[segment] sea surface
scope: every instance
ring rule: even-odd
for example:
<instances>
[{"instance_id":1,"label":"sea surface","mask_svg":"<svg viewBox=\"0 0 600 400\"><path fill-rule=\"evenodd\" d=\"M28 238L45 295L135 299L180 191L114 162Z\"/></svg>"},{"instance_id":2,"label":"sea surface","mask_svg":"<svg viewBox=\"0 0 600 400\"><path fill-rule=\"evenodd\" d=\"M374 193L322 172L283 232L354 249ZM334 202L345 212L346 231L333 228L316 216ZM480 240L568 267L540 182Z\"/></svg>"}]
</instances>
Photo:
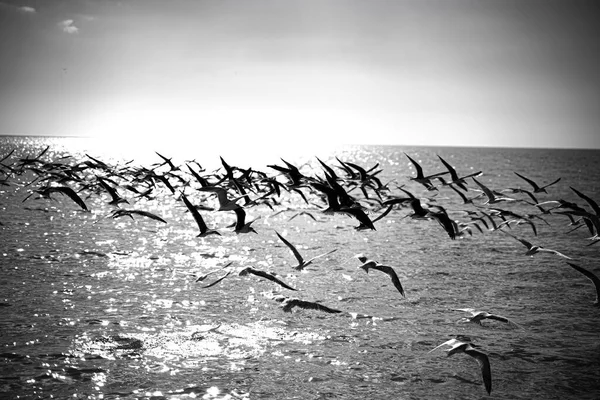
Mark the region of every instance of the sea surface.
<instances>
[{"instance_id":1,"label":"sea surface","mask_svg":"<svg viewBox=\"0 0 600 400\"><path fill-rule=\"evenodd\" d=\"M573 226L565 214L546 213L522 200L485 205L472 178L466 181L474 204L465 204L454 191L435 182L438 190L430 191L411 179L416 173L406 154L419 162L426 174L445 171L438 154L454 166L460 175L483 171L477 180L496 191L514 188L533 190L515 171L542 185L562 179L536 196L540 202L566 199L593 213L590 206L571 187L600 202L600 150L366 146L312 147L272 150L265 144L224 150L180 143L129 145L65 138L0 137L0 159L16 150L0 165L0 399L47 399L326 399L600 399L600 307L593 305L596 295L592 282L567 264L567 260L600 275L599 247L586 227ZM207 225L222 234L198 237L198 226L179 197L182 189L194 204L218 208L215 194L199 191L185 163L209 178L223 174L220 156L231 166L261 171L284 184L288 180L269 165L295 164L306 176L326 176L317 157L346 179L339 160L382 171L377 176L387 188L381 197L406 197L400 187L416 195L427 207L443 206L452 219L465 223L473 222L466 211L481 213L496 207L526 216L535 224L511 224L502 230L572 258L546 253L525 256L526 247L509 234L480 225L453 241L436 220L410 218L411 207L397 206L375 224L376 230L355 230L359 222L347 215L323 213L326 201L306 189L308 205L297 192L282 192L275 204L246 206L247 220L258 218L252 225L257 233L233 233L234 211L199 210ZM165 219L166 224L143 216L111 218L110 196L93 185L62 183L77 190L91 211L87 212L59 192L44 200L34 192L61 178L39 171L10 172L23 159L33 159L48 146L40 160L71 166L94 159L104 162L114 171L131 171L142 166L166 173L170 168L155 151L172 159L184 181L174 181L175 194L157 182L151 199L139 198L124 186L130 174L112 178L120 194L130 202L119 207L149 211ZM486 392L477 360L461 352L448 357L443 348L428 352L456 335L468 339L489 357L492 374L492 394ZM407 295L402 297L385 273L360 270L359 253L395 269ZM335 314L300 308L284 313L276 295L312 301L343 312ZM306 259L336 249L300 272L293 268L297 261L275 232L297 246ZM486 320L481 324L458 322L469 315L460 308L474 308L507 317L514 323ZM257 276L237 274L245 266L276 273L294 292ZM373 219L383 211L372 190L364 203ZM108 172L90 168L80 173L89 184ZM230 266L196 283L198 277L232 262ZM214 286L204 288L228 270L233 272ZM530 200L526 194L506 192L507 197ZM365 197L357 188L350 193L360 199Z\"/></svg>"}]
</instances>

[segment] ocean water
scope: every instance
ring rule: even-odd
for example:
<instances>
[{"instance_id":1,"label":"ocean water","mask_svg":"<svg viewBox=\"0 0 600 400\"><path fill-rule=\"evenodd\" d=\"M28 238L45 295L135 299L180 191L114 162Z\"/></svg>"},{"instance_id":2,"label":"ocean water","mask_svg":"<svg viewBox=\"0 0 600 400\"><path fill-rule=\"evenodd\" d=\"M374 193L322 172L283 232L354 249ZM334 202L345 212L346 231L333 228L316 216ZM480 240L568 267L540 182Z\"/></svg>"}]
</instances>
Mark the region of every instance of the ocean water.
<instances>
[{"instance_id":1,"label":"ocean water","mask_svg":"<svg viewBox=\"0 0 600 400\"><path fill-rule=\"evenodd\" d=\"M15 149L4 165L34 156L50 145L41 160L69 165L88 160L86 153L122 171L119 192L130 201L121 208L147 210L164 218L166 224L142 217L112 219L108 195L89 186L80 192L91 212L85 212L66 197L54 193L51 199L38 199L30 192L43 186L48 175L32 171L12 175L6 166L0 170L0 398L179 399L324 399L454 399L477 398L516 399L600 399L600 307L594 306L595 292L592 282L570 267L562 256L546 253L525 256L526 248L511 236L483 227L452 241L436 221L407 218L411 209L399 206L375 224L376 230L356 230L357 221L349 216L321 214L325 202L312 194L307 205L296 192L284 192L272 209L262 204L245 208L257 233L235 234L230 226L235 220L234 212L200 210L208 226L220 230L221 236L196 237L199 229L179 197L158 184L151 199L137 199L123 187L132 168L162 163L156 150L183 168L177 173L189 178L184 164L195 158L209 176L222 173L220 155L231 165L258 170L285 182L269 164L284 165L280 157L300 167L307 176L325 176L316 157L335 167L337 159L383 170L378 176L389 189L383 196L403 196L400 185L428 204L443 206L454 220L469 222L467 211L491 211L480 197L467 205L447 186L431 192L412 180L416 171L404 153L420 162L426 174L445 170L437 155L451 163L461 175L483 171L478 180L496 191L511 188L531 189L514 171L543 184L562 179L537 196L540 201L567 200L592 210L570 187L600 202L600 151L535 149L367 146L349 146L269 150L269 146L218 149L174 143L139 146L87 141L83 139L0 137L0 159ZM538 234L527 223L503 228L514 235L570 256L572 262L600 275L599 244L593 244L585 227L574 230L566 215L545 214L532 218ZM490 359L493 391L487 395L477 361L462 352L448 357L443 349L429 351L455 335L468 336ZM221 271L198 283L196 277L229 264L237 270L248 266L277 273L280 279L299 290L293 292L261 278L234 273L210 288L202 287L223 275ZM359 270L358 252L395 269L407 295L402 297L384 273ZM273 295L293 296L343 311L337 314L295 308L290 314L283 311ZM274 232L284 235L307 258L335 249L334 253L319 259L303 271L294 270L295 258ZM473 308L505 316L516 324L485 320L482 325L456 322L468 315L459 308ZM197 191L194 184L178 184L195 204L215 207L215 195ZM506 202L496 206L522 215L539 213L536 207L523 202ZM82 173L87 183L106 173L91 169ZM375 201L367 201L372 219L382 211ZM475 182L468 180L468 197L477 197ZM523 193L506 193L509 197L528 199Z\"/></svg>"}]
</instances>

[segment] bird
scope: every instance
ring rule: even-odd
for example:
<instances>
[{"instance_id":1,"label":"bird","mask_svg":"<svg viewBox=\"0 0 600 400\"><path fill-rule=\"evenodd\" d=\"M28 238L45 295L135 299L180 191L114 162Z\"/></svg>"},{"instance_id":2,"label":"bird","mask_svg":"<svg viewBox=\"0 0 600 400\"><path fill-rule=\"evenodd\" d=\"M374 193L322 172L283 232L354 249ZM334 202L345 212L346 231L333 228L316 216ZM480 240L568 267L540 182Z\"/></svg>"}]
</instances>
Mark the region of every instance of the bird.
<instances>
[{"instance_id":1,"label":"bird","mask_svg":"<svg viewBox=\"0 0 600 400\"><path fill-rule=\"evenodd\" d=\"M223 267L216 270L211 271L205 274L198 276L195 282L199 282L204 280L210 275L217 272L222 270L230 266L234 262L230 262L224 266Z\"/></svg>"},{"instance_id":2,"label":"bird","mask_svg":"<svg viewBox=\"0 0 600 400\"><path fill-rule=\"evenodd\" d=\"M89 211L89 210L85 203L75 191L71 188L67 186L50 186L40 190L36 190L36 194L37 192L43 198L52 198L49 196L53 193L60 193L67 196L76 203L79 207L85 211ZM29 195L26 199L22 201L25 201L29 197Z\"/></svg>"},{"instance_id":3,"label":"bird","mask_svg":"<svg viewBox=\"0 0 600 400\"><path fill-rule=\"evenodd\" d=\"M257 233L255 229L250 225L254 222L260 218L260 217L254 219L248 222L245 221L246 214L245 210L241 207L234 209L234 211L236 213L237 219L235 225L234 230L236 234L254 232L252 233Z\"/></svg>"},{"instance_id":4,"label":"bird","mask_svg":"<svg viewBox=\"0 0 600 400\"><path fill-rule=\"evenodd\" d=\"M181 197L189 211L190 211L196 222L201 232L196 237L205 237L212 234L216 235L221 236L221 235L217 230L209 229L203 219L199 212L191 203L183 193Z\"/></svg>"},{"instance_id":5,"label":"bird","mask_svg":"<svg viewBox=\"0 0 600 400\"><path fill-rule=\"evenodd\" d=\"M567 264L584 275L593 282L594 285L596 290L596 299L593 305L600 306L600 278L592 272L584 268L572 263L568 262L567 263Z\"/></svg>"},{"instance_id":6,"label":"bird","mask_svg":"<svg viewBox=\"0 0 600 400\"><path fill-rule=\"evenodd\" d=\"M459 178L458 174L454 168L440 156L438 154L438 157L440 160L448 170L450 174L451 178L450 184L454 184L465 191L467 190L465 179L470 177L479 176L482 174L482 171L475 172Z\"/></svg>"},{"instance_id":7,"label":"bird","mask_svg":"<svg viewBox=\"0 0 600 400\"><path fill-rule=\"evenodd\" d=\"M115 219L124 216L128 216L134 219L132 215L138 215L143 216L166 224L168 222L159 216L144 210L136 210L134 209L130 210L122 209L118 209L113 211L111 216Z\"/></svg>"},{"instance_id":8,"label":"bird","mask_svg":"<svg viewBox=\"0 0 600 400\"><path fill-rule=\"evenodd\" d=\"M102 177L96 176L98 177L96 177L101 186L106 190L111 197L111 201L107 204L118 206L118 204L125 203L129 204L129 202L125 199L120 196L115 189L110 186Z\"/></svg>"},{"instance_id":9,"label":"bird","mask_svg":"<svg viewBox=\"0 0 600 400\"><path fill-rule=\"evenodd\" d=\"M296 291L296 289L288 285L279 279L272 273L267 272L260 270L255 269L251 267L247 267L239 271L239 276L244 276L250 274L267 279L289 290Z\"/></svg>"},{"instance_id":10,"label":"bird","mask_svg":"<svg viewBox=\"0 0 600 400\"><path fill-rule=\"evenodd\" d=\"M427 176L424 175L423 170L419 163L405 153L404 153L414 166L416 170L417 176L415 177L410 177L409 179L419 183L429 190L436 190L435 186L431 182L431 178L432 178L450 173L448 171L442 172Z\"/></svg>"},{"instance_id":11,"label":"bird","mask_svg":"<svg viewBox=\"0 0 600 400\"><path fill-rule=\"evenodd\" d=\"M374 269L382 272L386 274L391 278L392 282L395 287L403 297L405 297L405 293L401 283L395 271L392 267L380 264L376 261L369 259L362 254L357 254L355 257L359 259L363 264L357 267L363 269L367 274L369 271L369 269Z\"/></svg>"},{"instance_id":12,"label":"bird","mask_svg":"<svg viewBox=\"0 0 600 400\"><path fill-rule=\"evenodd\" d=\"M447 351L447 356L450 356L459 352L462 352L474 358L480 366L483 380L485 388L488 394L491 394L492 388L492 384L491 367L488 355L475 348L470 342L468 342L453 338L441 344L428 352L430 353L443 346L451 346Z\"/></svg>"},{"instance_id":13,"label":"bird","mask_svg":"<svg viewBox=\"0 0 600 400\"><path fill-rule=\"evenodd\" d=\"M541 252L554 254L562 257L568 259L572 259L572 258L559 252L555 250L541 247L542 246L534 245L529 242L501 229L498 229L502 232L512 237L517 240L529 249L527 251L525 254L526 255L532 256L537 253L541 253Z\"/></svg>"},{"instance_id":14,"label":"bird","mask_svg":"<svg viewBox=\"0 0 600 400\"><path fill-rule=\"evenodd\" d=\"M232 271L227 271L224 275L214 281L209 284L202 286L202 288L209 288L217 284L226 278L230 275ZM198 279L195 281L198 282ZM214 271L212 272L217 272L215 271Z\"/></svg>"},{"instance_id":15,"label":"bird","mask_svg":"<svg viewBox=\"0 0 600 400\"><path fill-rule=\"evenodd\" d=\"M515 326L519 327L521 326L505 317L495 314L484 311L475 310L474 308L461 308L453 310L457 311L463 311L471 314L471 316L462 318L457 323L466 323L471 322L482 326L481 320L488 319L495 320L509 324Z\"/></svg>"},{"instance_id":16,"label":"bird","mask_svg":"<svg viewBox=\"0 0 600 400\"><path fill-rule=\"evenodd\" d=\"M241 207L241 205L237 204L237 200L245 196L243 196L233 199L229 199L227 193L226 189L218 186L204 186L196 189L200 191L205 191L212 192L217 194L217 198L219 202L219 207L218 211L228 211L235 210Z\"/></svg>"},{"instance_id":17,"label":"bird","mask_svg":"<svg viewBox=\"0 0 600 400\"><path fill-rule=\"evenodd\" d=\"M473 181L478 185L486 196L488 200L487 200L482 204L492 204L504 201L516 201L518 200L513 198L507 197L497 196L495 193L486 186L473 177Z\"/></svg>"},{"instance_id":18,"label":"bird","mask_svg":"<svg viewBox=\"0 0 600 400\"><path fill-rule=\"evenodd\" d=\"M541 187L535 182L532 180L518 173L513 171L517 176L524 180L532 186L534 193L547 193L546 188L559 182L561 179L560 177L554 181L548 184Z\"/></svg>"},{"instance_id":19,"label":"bird","mask_svg":"<svg viewBox=\"0 0 600 400\"><path fill-rule=\"evenodd\" d=\"M321 311L328 313L342 313L342 311L325 306L317 302L312 302L303 300L296 298L290 298L282 296L279 296L274 299L282 303L281 307L284 312L292 312L293 307L298 307L304 309L314 310Z\"/></svg>"},{"instance_id":20,"label":"bird","mask_svg":"<svg viewBox=\"0 0 600 400\"><path fill-rule=\"evenodd\" d=\"M304 260L304 259L295 246L293 245L276 231L276 233L279 238L291 251L295 257L299 264L293 267L293 268L300 271L307 267L309 265L316 259L330 254L338 250L336 249L327 252L313 257L308 260Z\"/></svg>"}]
</instances>

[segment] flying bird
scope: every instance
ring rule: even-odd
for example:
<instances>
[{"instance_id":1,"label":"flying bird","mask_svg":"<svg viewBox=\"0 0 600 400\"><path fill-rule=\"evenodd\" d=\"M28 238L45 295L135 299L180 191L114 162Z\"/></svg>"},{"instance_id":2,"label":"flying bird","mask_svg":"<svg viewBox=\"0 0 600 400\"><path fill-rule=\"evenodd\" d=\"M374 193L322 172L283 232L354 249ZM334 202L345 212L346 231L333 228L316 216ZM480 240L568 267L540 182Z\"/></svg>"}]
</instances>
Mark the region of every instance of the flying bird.
<instances>
[{"instance_id":1,"label":"flying bird","mask_svg":"<svg viewBox=\"0 0 600 400\"><path fill-rule=\"evenodd\" d=\"M546 248L536 245L534 245L526 240L518 237L512 234L501 229L498 229L502 232L512 237L524 245L528 249L525 255L533 256L534 254L541 253L549 253L557 255L567 259L572 259L572 258L561 253L555 250Z\"/></svg>"},{"instance_id":2,"label":"flying bird","mask_svg":"<svg viewBox=\"0 0 600 400\"><path fill-rule=\"evenodd\" d=\"M77 193L71 188L67 186L50 186L40 190L36 190L36 193L40 194L41 197L51 199L50 195L53 193L60 193L67 196L73 201L82 209L85 211L89 211L87 206ZM29 196L23 200L24 202Z\"/></svg>"},{"instance_id":3,"label":"flying bird","mask_svg":"<svg viewBox=\"0 0 600 400\"><path fill-rule=\"evenodd\" d=\"M600 306L600 278L596 275L590 271L573 263L567 262L567 264L584 275L593 282L594 285L596 290L596 299L594 303L594 305L599 306Z\"/></svg>"},{"instance_id":4,"label":"flying bird","mask_svg":"<svg viewBox=\"0 0 600 400\"><path fill-rule=\"evenodd\" d=\"M492 386L491 366L488 355L475 348L471 343L455 339L451 339L430 350L429 353L430 353L443 346L451 346L447 351L447 357L457 353L462 352L474 358L480 366L483 380L485 388L488 394L491 394Z\"/></svg>"},{"instance_id":5,"label":"flying bird","mask_svg":"<svg viewBox=\"0 0 600 400\"><path fill-rule=\"evenodd\" d=\"M204 237L212 234L221 236L217 230L209 229L203 219L199 212L191 203L182 192L182 199L195 220L199 228L200 232L196 237Z\"/></svg>"},{"instance_id":6,"label":"flying bird","mask_svg":"<svg viewBox=\"0 0 600 400\"><path fill-rule=\"evenodd\" d=\"M241 207L238 208L234 209L234 211L236 214L237 218L234 230L236 234L254 232L252 233L257 233L255 229L250 225L261 217L255 218L255 219L248 222L245 221L246 215L245 210Z\"/></svg>"},{"instance_id":7,"label":"flying bird","mask_svg":"<svg viewBox=\"0 0 600 400\"><path fill-rule=\"evenodd\" d=\"M279 238L291 251L295 257L299 265L292 267L297 270L302 270L312 263L316 259L325 256L337 251L337 248L327 252L313 257L308 260L304 260L304 259L295 246L293 245L276 231L276 233Z\"/></svg>"},{"instance_id":8,"label":"flying bird","mask_svg":"<svg viewBox=\"0 0 600 400\"><path fill-rule=\"evenodd\" d=\"M317 302L312 302L303 300L296 298L289 298L281 296L274 299L282 303L281 307L284 312L291 312L294 307L311 310L315 310L324 312L329 313L342 313L342 311L325 306Z\"/></svg>"},{"instance_id":9,"label":"flying bird","mask_svg":"<svg viewBox=\"0 0 600 400\"><path fill-rule=\"evenodd\" d=\"M250 274L269 280L289 290L297 291L298 290L288 285L279 279L272 273L267 272L255 269L251 267L246 267L239 272L239 276L244 276Z\"/></svg>"},{"instance_id":10,"label":"flying bird","mask_svg":"<svg viewBox=\"0 0 600 400\"><path fill-rule=\"evenodd\" d=\"M562 179L560 178L559 178L552 182L546 185L540 187L536 182L516 172L514 172L517 176L524 180L529 184L532 186L534 194L535 193L547 193L546 188L557 183Z\"/></svg>"},{"instance_id":11,"label":"flying bird","mask_svg":"<svg viewBox=\"0 0 600 400\"><path fill-rule=\"evenodd\" d=\"M457 323L467 323L471 322L482 326L481 320L488 319L495 320L515 326L520 327L518 324L503 316L502 316L484 311L475 310L474 308L462 308L453 310L459 311L463 311L471 314L471 316L462 318Z\"/></svg>"},{"instance_id":12,"label":"flying bird","mask_svg":"<svg viewBox=\"0 0 600 400\"><path fill-rule=\"evenodd\" d=\"M405 297L404 290L400 281L395 271L392 267L380 264L376 261L368 259L368 258L361 254L354 256L360 260L363 264L358 267L362 269L368 273L370 269L374 269L382 272L388 275L391 279L393 284L403 297Z\"/></svg>"},{"instance_id":13,"label":"flying bird","mask_svg":"<svg viewBox=\"0 0 600 400\"><path fill-rule=\"evenodd\" d=\"M134 210L118 209L112 212L112 218L117 218L125 216L129 216L133 220L133 215L137 215L146 217L163 223L168 223L164 219L159 216L144 210Z\"/></svg>"}]
</instances>

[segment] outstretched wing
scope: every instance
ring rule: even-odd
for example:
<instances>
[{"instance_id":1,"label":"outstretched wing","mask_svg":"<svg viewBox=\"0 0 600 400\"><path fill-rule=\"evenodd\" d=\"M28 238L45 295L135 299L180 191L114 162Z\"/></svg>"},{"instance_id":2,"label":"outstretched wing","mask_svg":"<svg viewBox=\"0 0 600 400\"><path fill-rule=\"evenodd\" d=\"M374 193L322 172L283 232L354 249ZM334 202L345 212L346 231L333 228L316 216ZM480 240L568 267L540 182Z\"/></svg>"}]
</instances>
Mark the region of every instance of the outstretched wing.
<instances>
[{"instance_id":1,"label":"outstretched wing","mask_svg":"<svg viewBox=\"0 0 600 400\"><path fill-rule=\"evenodd\" d=\"M303 258L294 245L293 245L282 236L276 231L276 233L280 240L290 249L297 260L301 265L305 263Z\"/></svg>"}]
</instances>

